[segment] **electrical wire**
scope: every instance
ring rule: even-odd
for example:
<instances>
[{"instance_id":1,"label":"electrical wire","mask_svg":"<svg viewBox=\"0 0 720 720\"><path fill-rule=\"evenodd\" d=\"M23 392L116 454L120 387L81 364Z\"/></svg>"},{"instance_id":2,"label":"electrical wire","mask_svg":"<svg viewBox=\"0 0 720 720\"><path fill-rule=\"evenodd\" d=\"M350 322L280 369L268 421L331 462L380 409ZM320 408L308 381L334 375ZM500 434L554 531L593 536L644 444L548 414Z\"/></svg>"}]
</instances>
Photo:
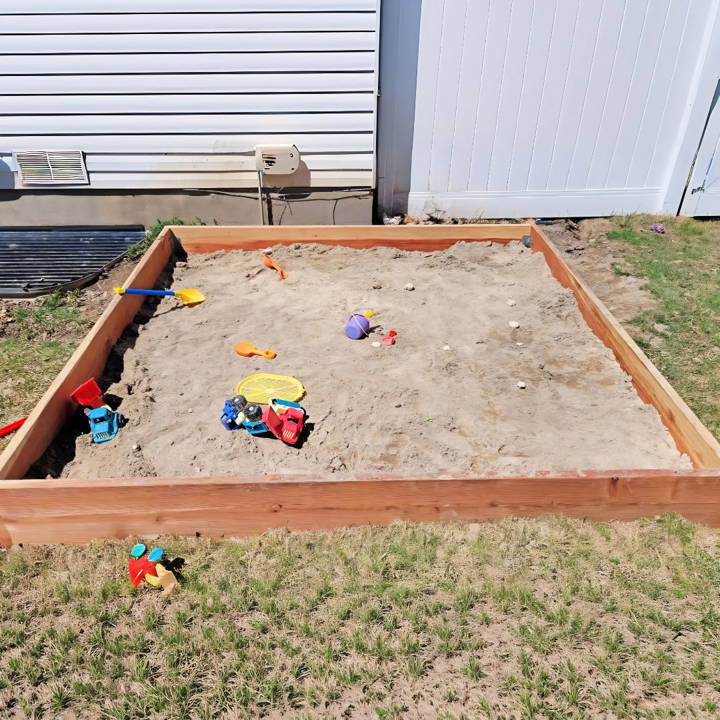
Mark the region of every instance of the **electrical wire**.
<instances>
[{"instance_id":1,"label":"electrical wire","mask_svg":"<svg viewBox=\"0 0 720 720\"><path fill-rule=\"evenodd\" d=\"M287 210L292 214L291 204L302 202L333 202L333 207L331 216L333 225L336 224L336 212L339 201L353 199L364 199L373 197L373 193L370 189L360 194L351 189L347 190L340 190L330 189L334 192L349 192L354 194L331 198L315 198L307 197L308 192L294 193L286 193L281 190L274 192L266 192L268 199L283 202L285 205L278 220L278 225L282 225L282 220ZM194 188L184 188L183 192L190 192L208 194L215 194L254 200L255 196L228 191ZM259 189L258 195L261 223L265 224L262 202L264 188L262 182L261 171L258 171ZM313 188L312 192L324 192Z\"/></svg>"},{"instance_id":2,"label":"electrical wire","mask_svg":"<svg viewBox=\"0 0 720 720\"><path fill-rule=\"evenodd\" d=\"M263 208L263 170L258 168L257 172L258 176L258 199L261 225L265 225L264 215Z\"/></svg>"}]
</instances>

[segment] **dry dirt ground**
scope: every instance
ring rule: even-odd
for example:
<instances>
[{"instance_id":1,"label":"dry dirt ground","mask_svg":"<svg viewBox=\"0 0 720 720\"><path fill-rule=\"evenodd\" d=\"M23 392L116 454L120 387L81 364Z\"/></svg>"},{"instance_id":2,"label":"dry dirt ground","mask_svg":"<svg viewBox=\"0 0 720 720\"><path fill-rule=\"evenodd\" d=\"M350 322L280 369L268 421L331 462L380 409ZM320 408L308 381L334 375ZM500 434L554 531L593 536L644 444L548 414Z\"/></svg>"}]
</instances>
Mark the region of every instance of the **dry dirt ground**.
<instances>
[{"instance_id":1,"label":"dry dirt ground","mask_svg":"<svg viewBox=\"0 0 720 720\"><path fill-rule=\"evenodd\" d=\"M285 282L261 266L259 253L238 252L189 257L188 265L175 269L174 288L193 287L203 291L208 300L195 308L179 307L175 298L164 299L147 322L134 326L120 346L120 357L110 363L123 369L108 388L128 422L114 442L93 446L87 435L63 438L65 458L75 456L61 471L68 477L148 475L169 476L291 472L507 472L513 474L538 470L664 467L690 467L687 458L680 456L653 407L643 404L611 354L588 329L571 294L552 278L542 257L519 244L459 243L445 252L415 253L379 248L365 251L302 245L276 249L273 256L290 274ZM313 426L301 448L288 447L271 438L226 431L218 421L224 402L242 376L263 371L297 376L307 388L305 403ZM341 329L349 314L374 309L379 331L359 342L345 338ZM276 360L238 358L231 349L240 340L278 351ZM391 328L398 332L398 343L390 348L371 344Z\"/></svg>"},{"instance_id":2,"label":"dry dirt ground","mask_svg":"<svg viewBox=\"0 0 720 720\"><path fill-rule=\"evenodd\" d=\"M643 287L645 279L630 275L619 275L613 272L613 265L624 260L628 245L621 241L615 241L607 238L607 233L617 229L617 225L607 218L596 218L578 221L561 219L551 224L543 226L542 230L560 250L564 251L564 258L589 284L619 321L627 322L643 311L654 307L656 301Z\"/></svg>"}]
</instances>

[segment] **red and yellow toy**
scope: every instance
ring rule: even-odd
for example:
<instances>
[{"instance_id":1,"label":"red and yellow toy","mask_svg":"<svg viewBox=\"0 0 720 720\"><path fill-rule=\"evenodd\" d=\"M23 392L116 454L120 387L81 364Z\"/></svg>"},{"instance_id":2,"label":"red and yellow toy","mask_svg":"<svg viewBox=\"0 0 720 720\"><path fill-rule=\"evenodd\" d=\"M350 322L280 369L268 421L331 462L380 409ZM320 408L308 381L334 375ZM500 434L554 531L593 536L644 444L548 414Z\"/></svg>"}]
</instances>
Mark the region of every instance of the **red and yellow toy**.
<instances>
[{"instance_id":1,"label":"red and yellow toy","mask_svg":"<svg viewBox=\"0 0 720 720\"><path fill-rule=\"evenodd\" d=\"M177 587L179 572L184 564L183 558L176 558L171 561L164 559L164 550L160 548L154 548L146 555L147 549L144 544L138 543L131 549L128 567L131 582L136 587L145 582L150 586L163 588L163 595L168 595Z\"/></svg>"},{"instance_id":2,"label":"red and yellow toy","mask_svg":"<svg viewBox=\"0 0 720 720\"><path fill-rule=\"evenodd\" d=\"M297 403L275 398L271 400L270 406L263 411L262 420L273 435L285 443L296 445L303 431L305 416L305 410Z\"/></svg>"}]
</instances>

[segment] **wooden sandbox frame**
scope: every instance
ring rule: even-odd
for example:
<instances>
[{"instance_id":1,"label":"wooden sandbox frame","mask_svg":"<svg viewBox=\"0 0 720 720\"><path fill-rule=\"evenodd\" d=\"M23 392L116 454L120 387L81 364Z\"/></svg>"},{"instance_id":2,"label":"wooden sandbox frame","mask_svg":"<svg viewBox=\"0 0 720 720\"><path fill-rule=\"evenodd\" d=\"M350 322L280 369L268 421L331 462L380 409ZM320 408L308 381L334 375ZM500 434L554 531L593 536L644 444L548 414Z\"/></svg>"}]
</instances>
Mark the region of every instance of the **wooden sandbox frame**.
<instances>
[{"instance_id":1,"label":"wooden sandbox frame","mask_svg":"<svg viewBox=\"0 0 720 720\"><path fill-rule=\"evenodd\" d=\"M15 543L79 543L95 539L160 534L238 536L263 532L269 528L320 529L363 524L380 524L399 519L419 521L459 520L476 521L557 513L596 520L633 519L672 512L712 526L720 526L720 445L591 290L568 266L557 249L536 225L522 224L414 226L166 227L128 278L126 287L152 287L180 244L187 254L239 249L258 250L275 244L314 243L361 248L383 246L422 251L442 250L459 241L514 242L530 235L534 252L542 252L553 276L574 293L583 317L600 340L613 351L620 366L629 374L641 399L654 405L680 450L690 456L695 469L686 471L625 469L601 471L540 472L521 476L444 474L431 476L287 475L173 478L133 477L118 479L20 479L47 448L74 409L68 393L90 377L101 375L112 348L143 302L140 296L115 296L0 457L0 546Z\"/></svg>"}]
</instances>

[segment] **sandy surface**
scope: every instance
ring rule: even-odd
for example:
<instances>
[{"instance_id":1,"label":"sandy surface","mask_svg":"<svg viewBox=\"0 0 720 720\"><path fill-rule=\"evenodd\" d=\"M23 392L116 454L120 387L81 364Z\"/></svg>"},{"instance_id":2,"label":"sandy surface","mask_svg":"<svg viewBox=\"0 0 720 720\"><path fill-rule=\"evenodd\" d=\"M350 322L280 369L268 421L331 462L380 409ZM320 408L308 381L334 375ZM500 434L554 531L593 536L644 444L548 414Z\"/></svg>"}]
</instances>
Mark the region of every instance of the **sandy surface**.
<instances>
[{"instance_id":1,"label":"sandy surface","mask_svg":"<svg viewBox=\"0 0 720 720\"><path fill-rule=\"evenodd\" d=\"M175 268L174 287L200 288L208 300L195 308L181 308L173 298L162 299L154 315L121 344L122 376L107 390L120 398L120 411L130 420L113 443L92 446L88 434L76 438L75 456L62 471L63 476L85 477L143 475L174 476L277 472L521 472L545 469L690 468L689 459L679 454L653 407L642 403L611 354L587 328L570 293L554 281L542 258L519 245L458 244L443 253L413 253L381 248L364 251L303 245L276 249L273 256L290 274L285 282L261 265L259 252L190 256L188 265ZM241 377L261 371L295 375L308 390L303 402L313 426L302 448L289 447L272 438L251 437L244 431L227 432L218 421L224 403ZM391 328L399 332L396 346L372 347L374 336L358 342L345 338L342 327L349 314L373 309L384 333ZM276 360L238 357L231 347L240 340L277 351Z\"/></svg>"}]
</instances>

